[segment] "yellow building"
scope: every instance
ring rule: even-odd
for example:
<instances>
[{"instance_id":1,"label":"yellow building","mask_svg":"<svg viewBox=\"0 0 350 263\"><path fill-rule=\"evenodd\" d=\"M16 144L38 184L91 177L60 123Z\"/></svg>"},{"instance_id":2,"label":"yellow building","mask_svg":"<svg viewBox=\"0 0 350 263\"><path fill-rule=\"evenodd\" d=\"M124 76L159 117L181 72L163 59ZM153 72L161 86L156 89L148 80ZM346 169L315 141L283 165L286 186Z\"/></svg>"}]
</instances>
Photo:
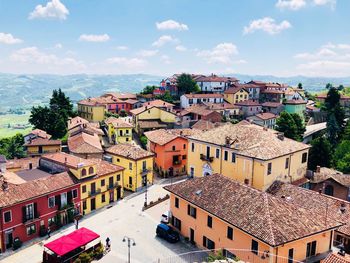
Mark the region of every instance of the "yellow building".
<instances>
[{"instance_id":1,"label":"yellow building","mask_svg":"<svg viewBox=\"0 0 350 263\"><path fill-rule=\"evenodd\" d=\"M114 144L119 143L124 143L131 142L132 140L132 133L133 125L119 118L109 117L111 118L109 118L105 120L105 124L107 125L109 142Z\"/></svg>"},{"instance_id":2,"label":"yellow building","mask_svg":"<svg viewBox=\"0 0 350 263\"><path fill-rule=\"evenodd\" d=\"M176 184L165 186L166 190L170 192L170 209L172 216L171 225L175 228L184 236L201 248L218 250L222 249L226 257L237 258L244 262L270 263L317 262L325 258L331 249L335 229L344 224L330 217L326 220L320 210L311 210L305 209L284 197L276 197L268 193L257 190L218 174L210 176L189 180Z\"/></svg>"},{"instance_id":3,"label":"yellow building","mask_svg":"<svg viewBox=\"0 0 350 263\"><path fill-rule=\"evenodd\" d=\"M84 214L87 214L96 209L98 209L122 198L124 194L123 189L123 174L124 168L99 159L85 159L64 153L58 153L45 155L41 159L39 164L49 170L54 171L66 170L68 168L71 173L80 181L81 207Z\"/></svg>"},{"instance_id":4,"label":"yellow building","mask_svg":"<svg viewBox=\"0 0 350 263\"><path fill-rule=\"evenodd\" d=\"M102 103L104 102L99 98L91 98L83 100L82 100L78 102L78 115L83 118L90 122L99 122L104 120L105 116L106 109L106 105Z\"/></svg>"},{"instance_id":5,"label":"yellow building","mask_svg":"<svg viewBox=\"0 0 350 263\"><path fill-rule=\"evenodd\" d=\"M309 146L305 144L286 138L281 134L273 130L268 129L246 122L242 122L235 125L229 123L193 136L189 137L188 158L188 174L192 176L199 177L219 173L243 183L243 182L257 189L266 190L276 179L285 182L293 182L304 177L306 173Z\"/></svg>"},{"instance_id":6,"label":"yellow building","mask_svg":"<svg viewBox=\"0 0 350 263\"><path fill-rule=\"evenodd\" d=\"M28 156L34 156L41 155L47 153L51 153L60 152L61 150L61 141L59 140L52 140L40 138L35 138L37 139L31 139L24 144L25 149Z\"/></svg>"},{"instance_id":7,"label":"yellow building","mask_svg":"<svg viewBox=\"0 0 350 263\"><path fill-rule=\"evenodd\" d=\"M153 184L153 174L154 154L139 147L129 144L117 144L107 149L106 152L108 154L112 157L112 163L121 166L125 168L124 173L124 188L135 192L139 190L149 184Z\"/></svg>"},{"instance_id":8,"label":"yellow building","mask_svg":"<svg viewBox=\"0 0 350 263\"><path fill-rule=\"evenodd\" d=\"M249 98L249 92L245 89L241 87L231 87L224 92L224 100L225 100L230 103L233 104L243 101L248 100Z\"/></svg>"},{"instance_id":9,"label":"yellow building","mask_svg":"<svg viewBox=\"0 0 350 263\"><path fill-rule=\"evenodd\" d=\"M145 106L129 111L133 116L133 121L135 128L136 132L142 133L148 130L156 129L161 128L172 128L176 120L176 114L169 109L165 110L165 109L154 106Z\"/></svg>"}]
</instances>

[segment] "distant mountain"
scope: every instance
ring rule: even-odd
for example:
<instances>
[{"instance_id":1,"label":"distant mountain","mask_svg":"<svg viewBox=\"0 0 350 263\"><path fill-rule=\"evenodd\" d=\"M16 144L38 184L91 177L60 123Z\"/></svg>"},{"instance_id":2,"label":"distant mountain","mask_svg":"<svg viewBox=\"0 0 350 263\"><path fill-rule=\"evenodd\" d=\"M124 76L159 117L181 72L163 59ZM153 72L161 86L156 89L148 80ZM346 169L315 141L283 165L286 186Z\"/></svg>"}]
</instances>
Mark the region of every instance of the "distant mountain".
<instances>
[{"instance_id":1,"label":"distant mountain","mask_svg":"<svg viewBox=\"0 0 350 263\"><path fill-rule=\"evenodd\" d=\"M66 76L41 74L37 75L30 75L0 74L0 95L1 101L0 106L0 110L6 110L10 108L28 108L34 105L48 102L53 89L61 88L75 102L83 98L97 96L109 91L134 92L139 92L145 85L157 85L164 76L156 76L144 74L116 75L87 75L83 74ZM299 82L303 83L304 88L309 91L318 91L323 89L327 83L331 83L338 85L350 86L350 77L342 78L322 78L298 76L292 77L280 77L264 75L249 75L237 74L232 76L237 78L242 82L247 82L251 80L257 80L286 83L295 87Z\"/></svg>"}]
</instances>

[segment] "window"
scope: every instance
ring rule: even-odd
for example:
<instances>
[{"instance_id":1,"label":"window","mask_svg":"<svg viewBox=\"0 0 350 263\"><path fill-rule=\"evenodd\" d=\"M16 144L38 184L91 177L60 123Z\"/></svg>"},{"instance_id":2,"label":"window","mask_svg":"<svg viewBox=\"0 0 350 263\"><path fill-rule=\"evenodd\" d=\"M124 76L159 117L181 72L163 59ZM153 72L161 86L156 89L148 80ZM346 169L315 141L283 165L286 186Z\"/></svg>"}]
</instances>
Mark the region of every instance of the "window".
<instances>
[{"instance_id":1,"label":"window","mask_svg":"<svg viewBox=\"0 0 350 263\"><path fill-rule=\"evenodd\" d=\"M87 203L85 199L83 202L83 210L86 210L87 208Z\"/></svg>"},{"instance_id":2,"label":"window","mask_svg":"<svg viewBox=\"0 0 350 263\"><path fill-rule=\"evenodd\" d=\"M210 146L207 146L206 149L206 156L209 160L210 156Z\"/></svg>"},{"instance_id":3,"label":"window","mask_svg":"<svg viewBox=\"0 0 350 263\"><path fill-rule=\"evenodd\" d=\"M129 185L132 185L132 177L130 175L129 180Z\"/></svg>"},{"instance_id":4,"label":"window","mask_svg":"<svg viewBox=\"0 0 350 263\"><path fill-rule=\"evenodd\" d=\"M132 164L133 163L129 162L129 170L132 170Z\"/></svg>"},{"instance_id":5,"label":"window","mask_svg":"<svg viewBox=\"0 0 350 263\"><path fill-rule=\"evenodd\" d=\"M186 144L183 144L183 149L186 149Z\"/></svg>"},{"instance_id":6,"label":"window","mask_svg":"<svg viewBox=\"0 0 350 263\"><path fill-rule=\"evenodd\" d=\"M89 168L89 173L90 175L94 173L94 168L92 167Z\"/></svg>"},{"instance_id":7,"label":"window","mask_svg":"<svg viewBox=\"0 0 350 263\"><path fill-rule=\"evenodd\" d=\"M117 158L117 162L120 162L120 160L121 159Z\"/></svg>"},{"instance_id":8,"label":"window","mask_svg":"<svg viewBox=\"0 0 350 263\"><path fill-rule=\"evenodd\" d=\"M113 177L109 177L109 188L112 188L114 184L114 177L112 176Z\"/></svg>"},{"instance_id":9,"label":"window","mask_svg":"<svg viewBox=\"0 0 350 263\"><path fill-rule=\"evenodd\" d=\"M192 205L188 205L188 212L187 210L188 214L189 215L194 218L196 218L196 208L191 206Z\"/></svg>"},{"instance_id":10,"label":"window","mask_svg":"<svg viewBox=\"0 0 350 263\"><path fill-rule=\"evenodd\" d=\"M78 193L77 189L73 189L72 192L72 198L74 199L78 197Z\"/></svg>"},{"instance_id":11,"label":"window","mask_svg":"<svg viewBox=\"0 0 350 263\"><path fill-rule=\"evenodd\" d=\"M331 196L333 196L334 192L334 187L331 185L327 185L325 188L325 194Z\"/></svg>"},{"instance_id":12,"label":"window","mask_svg":"<svg viewBox=\"0 0 350 263\"><path fill-rule=\"evenodd\" d=\"M101 202L104 203L105 201L105 196L104 192L101 196Z\"/></svg>"},{"instance_id":13,"label":"window","mask_svg":"<svg viewBox=\"0 0 350 263\"><path fill-rule=\"evenodd\" d=\"M172 222L173 226L179 230L180 232L181 230L181 220L180 220L177 218L173 216L172 218Z\"/></svg>"},{"instance_id":14,"label":"window","mask_svg":"<svg viewBox=\"0 0 350 263\"><path fill-rule=\"evenodd\" d=\"M86 176L86 170L87 169L83 168L81 174L83 175L81 176Z\"/></svg>"},{"instance_id":15,"label":"window","mask_svg":"<svg viewBox=\"0 0 350 263\"><path fill-rule=\"evenodd\" d=\"M124 132L127 134L129 134L129 130L128 129ZM128 139L128 138L127 137L127 139Z\"/></svg>"},{"instance_id":16,"label":"window","mask_svg":"<svg viewBox=\"0 0 350 263\"><path fill-rule=\"evenodd\" d=\"M104 186L105 186L105 179L102 179L101 182L101 187Z\"/></svg>"},{"instance_id":17,"label":"window","mask_svg":"<svg viewBox=\"0 0 350 263\"><path fill-rule=\"evenodd\" d=\"M4 223L7 223L12 221L12 215L11 211L7 211L3 213Z\"/></svg>"},{"instance_id":18,"label":"window","mask_svg":"<svg viewBox=\"0 0 350 263\"><path fill-rule=\"evenodd\" d=\"M53 208L55 205L55 197L53 196L51 197L49 197L48 200L48 206L49 208Z\"/></svg>"},{"instance_id":19,"label":"window","mask_svg":"<svg viewBox=\"0 0 350 263\"><path fill-rule=\"evenodd\" d=\"M187 158L187 156L186 155L182 155L182 160L186 160Z\"/></svg>"},{"instance_id":20,"label":"window","mask_svg":"<svg viewBox=\"0 0 350 263\"><path fill-rule=\"evenodd\" d=\"M272 172L272 163L270 163L272 162L268 163L267 175L270 175Z\"/></svg>"},{"instance_id":21,"label":"window","mask_svg":"<svg viewBox=\"0 0 350 263\"><path fill-rule=\"evenodd\" d=\"M120 174L117 174L117 181L120 181L120 176L121 178Z\"/></svg>"},{"instance_id":22,"label":"window","mask_svg":"<svg viewBox=\"0 0 350 263\"><path fill-rule=\"evenodd\" d=\"M285 169L288 169L289 167L289 158L286 158L285 165Z\"/></svg>"},{"instance_id":23,"label":"window","mask_svg":"<svg viewBox=\"0 0 350 263\"><path fill-rule=\"evenodd\" d=\"M176 196L175 198L175 207L178 208L179 208L179 200Z\"/></svg>"},{"instance_id":24,"label":"window","mask_svg":"<svg viewBox=\"0 0 350 263\"><path fill-rule=\"evenodd\" d=\"M231 240L233 240L233 228L232 228L228 226L227 229L227 238Z\"/></svg>"},{"instance_id":25,"label":"window","mask_svg":"<svg viewBox=\"0 0 350 263\"><path fill-rule=\"evenodd\" d=\"M228 151L224 151L224 160L227 161L228 159Z\"/></svg>"},{"instance_id":26,"label":"window","mask_svg":"<svg viewBox=\"0 0 350 263\"><path fill-rule=\"evenodd\" d=\"M236 161L236 157L235 153L232 152L231 155L231 159L232 163L235 163Z\"/></svg>"},{"instance_id":27,"label":"window","mask_svg":"<svg viewBox=\"0 0 350 263\"><path fill-rule=\"evenodd\" d=\"M25 208L25 216L27 221L33 219L34 217L34 205L32 204L28 204L30 205L26 205Z\"/></svg>"},{"instance_id":28,"label":"window","mask_svg":"<svg viewBox=\"0 0 350 263\"><path fill-rule=\"evenodd\" d=\"M220 149L216 149L216 158L220 158Z\"/></svg>"},{"instance_id":29,"label":"window","mask_svg":"<svg viewBox=\"0 0 350 263\"><path fill-rule=\"evenodd\" d=\"M31 235L36 233L36 225L35 224L28 226L26 229L27 235Z\"/></svg>"},{"instance_id":30,"label":"window","mask_svg":"<svg viewBox=\"0 0 350 263\"><path fill-rule=\"evenodd\" d=\"M60 207L62 207L66 205L67 205L67 193L61 193L60 197L61 201Z\"/></svg>"},{"instance_id":31,"label":"window","mask_svg":"<svg viewBox=\"0 0 350 263\"><path fill-rule=\"evenodd\" d=\"M142 164L142 168L144 172L146 169L146 161L143 161Z\"/></svg>"},{"instance_id":32,"label":"window","mask_svg":"<svg viewBox=\"0 0 350 263\"><path fill-rule=\"evenodd\" d=\"M173 147L172 145L172 150L175 151L176 149L175 144Z\"/></svg>"},{"instance_id":33,"label":"window","mask_svg":"<svg viewBox=\"0 0 350 263\"><path fill-rule=\"evenodd\" d=\"M190 167L190 177L194 177L194 173L195 173L194 167Z\"/></svg>"},{"instance_id":34,"label":"window","mask_svg":"<svg viewBox=\"0 0 350 263\"><path fill-rule=\"evenodd\" d=\"M52 217L48 219L48 225L50 226L54 224L55 224L56 219L54 218L56 217Z\"/></svg>"},{"instance_id":35,"label":"window","mask_svg":"<svg viewBox=\"0 0 350 263\"><path fill-rule=\"evenodd\" d=\"M208 215L207 220L207 225L208 227L212 228L212 217Z\"/></svg>"},{"instance_id":36,"label":"window","mask_svg":"<svg viewBox=\"0 0 350 263\"><path fill-rule=\"evenodd\" d=\"M318 242L315 241L307 243L306 258L308 258L314 256L316 253L316 245L317 243Z\"/></svg>"},{"instance_id":37,"label":"window","mask_svg":"<svg viewBox=\"0 0 350 263\"><path fill-rule=\"evenodd\" d=\"M307 161L307 153L303 153L302 156L302 163L308 162Z\"/></svg>"},{"instance_id":38,"label":"window","mask_svg":"<svg viewBox=\"0 0 350 263\"><path fill-rule=\"evenodd\" d=\"M288 255L288 263L293 263L294 251L294 250L292 247L290 250L289 248Z\"/></svg>"},{"instance_id":39,"label":"window","mask_svg":"<svg viewBox=\"0 0 350 263\"><path fill-rule=\"evenodd\" d=\"M86 185L83 185L82 188L82 193L86 193L87 189L86 190Z\"/></svg>"},{"instance_id":40,"label":"window","mask_svg":"<svg viewBox=\"0 0 350 263\"><path fill-rule=\"evenodd\" d=\"M258 255L258 242L254 240L252 240L251 247L251 252L257 255Z\"/></svg>"},{"instance_id":41,"label":"window","mask_svg":"<svg viewBox=\"0 0 350 263\"><path fill-rule=\"evenodd\" d=\"M189 99L189 104L193 104L193 99Z\"/></svg>"},{"instance_id":42,"label":"window","mask_svg":"<svg viewBox=\"0 0 350 263\"><path fill-rule=\"evenodd\" d=\"M191 151L194 152L195 151L195 147L194 143L191 143Z\"/></svg>"},{"instance_id":43,"label":"window","mask_svg":"<svg viewBox=\"0 0 350 263\"><path fill-rule=\"evenodd\" d=\"M207 248L208 249L215 249L215 242L214 242L205 236L203 236L203 246Z\"/></svg>"}]
</instances>

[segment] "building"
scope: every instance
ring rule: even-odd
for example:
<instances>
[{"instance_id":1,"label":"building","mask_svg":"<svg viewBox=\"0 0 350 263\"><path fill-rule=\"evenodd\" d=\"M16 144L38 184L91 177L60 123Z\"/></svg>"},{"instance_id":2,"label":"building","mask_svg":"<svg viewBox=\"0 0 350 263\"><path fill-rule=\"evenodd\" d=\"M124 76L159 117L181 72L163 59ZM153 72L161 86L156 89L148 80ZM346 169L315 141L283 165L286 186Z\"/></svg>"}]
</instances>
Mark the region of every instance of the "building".
<instances>
[{"instance_id":1,"label":"building","mask_svg":"<svg viewBox=\"0 0 350 263\"><path fill-rule=\"evenodd\" d=\"M24 141L25 143L29 143L30 141L36 139L36 138L49 139L47 140L51 139L52 136L48 134L44 131L40 129L35 129L26 135L24 135Z\"/></svg>"},{"instance_id":2,"label":"building","mask_svg":"<svg viewBox=\"0 0 350 263\"><path fill-rule=\"evenodd\" d=\"M110 204L122 198L124 193L123 188L123 178L124 168L99 159L85 159L75 156L63 153L58 153L54 154L49 154L42 157L40 161L40 166L52 173L63 171L69 171L80 182L81 204L83 214L87 214L96 209L98 209Z\"/></svg>"},{"instance_id":3,"label":"building","mask_svg":"<svg viewBox=\"0 0 350 263\"><path fill-rule=\"evenodd\" d=\"M350 107L350 96L348 96L341 94L340 101L341 106L346 107ZM325 103L325 99L327 98L327 94L321 94L316 96L316 99L322 103Z\"/></svg>"},{"instance_id":4,"label":"building","mask_svg":"<svg viewBox=\"0 0 350 263\"><path fill-rule=\"evenodd\" d=\"M200 120L202 120L214 122L221 122L222 118L222 114L214 110L208 108L208 106L204 105L194 105L192 106L187 108L178 113L178 125L182 128L188 128L192 126L195 123Z\"/></svg>"},{"instance_id":5,"label":"building","mask_svg":"<svg viewBox=\"0 0 350 263\"><path fill-rule=\"evenodd\" d=\"M128 144L117 144L107 149L106 153L112 157L112 163L125 168L124 173L124 188L131 191L135 192L145 187L149 184L153 184L153 177L154 155L153 153L145 150L137 146L132 145Z\"/></svg>"},{"instance_id":6,"label":"building","mask_svg":"<svg viewBox=\"0 0 350 263\"><path fill-rule=\"evenodd\" d=\"M285 199L251 188L219 174L190 180L164 187L170 194L170 209L172 216L171 225L200 248L209 249L222 249L226 257L237 258L244 262L277 262L318 262L327 257L331 249L334 230L343 225L343 223L326 218L321 214L313 210L309 211L302 208Z\"/></svg>"},{"instance_id":7,"label":"building","mask_svg":"<svg viewBox=\"0 0 350 263\"><path fill-rule=\"evenodd\" d=\"M227 77L221 77L213 74L209 76L200 76L197 78L195 80L202 91L205 92L222 93L230 87L231 83L236 83L239 81L235 78Z\"/></svg>"},{"instance_id":8,"label":"building","mask_svg":"<svg viewBox=\"0 0 350 263\"><path fill-rule=\"evenodd\" d=\"M276 115L279 115L284 109L284 105L282 103L276 102L266 102L262 103L262 109L264 112L268 112L272 113Z\"/></svg>"},{"instance_id":9,"label":"building","mask_svg":"<svg viewBox=\"0 0 350 263\"><path fill-rule=\"evenodd\" d=\"M288 90L288 85L277 83L265 83L265 84L264 88L260 91L260 96L259 100L262 102L269 102L267 101L273 102L277 102L281 103L285 98L285 94Z\"/></svg>"},{"instance_id":10,"label":"building","mask_svg":"<svg viewBox=\"0 0 350 263\"><path fill-rule=\"evenodd\" d=\"M6 170L11 172L15 172L23 170L29 170L37 168L39 166L39 162L40 156L32 156L34 157L29 157L17 159L11 159L6 161Z\"/></svg>"},{"instance_id":11,"label":"building","mask_svg":"<svg viewBox=\"0 0 350 263\"><path fill-rule=\"evenodd\" d=\"M158 129L160 130L149 131L144 134L148 140L147 147L148 151L153 152L155 156L154 159L154 168L158 171L160 175L165 176L169 176L176 175L185 174L187 170L187 155L188 143L187 136L192 135L199 131L192 129L170 129L172 130Z\"/></svg>"},{"instance_id":12,"label":"building","mask_svg":"<svg viewBox=\"0 0 350 263\"><path fill-rule=\"evenodd\" d=\"M107 125L107 131L108 135L109 143L115 144L119 143L132 142L132 133L133 125L130 123L121 118L117 118L111 117L105 120L105 124Z\"/></svg>"},{"instance_id":13,"label":"building","mask_svg":"<svg viewBox=\"0 0 350 263\"><path fill-rule=\"evenodd\" d=\"M0 155L0 172L4 172L6 171L6 167L7 161L5 156L4 155Z\"/></svg>"},{"instance_id":14,"label":"building","mask_svg":"<svg viewBox=\"0 0 350 263\"><path fill-rule=\"evenodd\" d=\"M307 101L303 100L286 100L288 101L284 101L285 108L284 110L289 113L292 114L292 113L296 113L299 114L304 120L304 114L306 111L306 107Z\"/></svg>"},{"instance_id":15,"label":"building","mask_svg":"<svg viewBox=\"0 0 350 263\"><path fill-rule=\"evenodd\" d=\"M59 140L53 140L41 138L38 138L30 140L26 143L24 144L25 150L28 156L36 156L48 153L60 152L61 150L61 141Z\"/></svg>"},{"instance_id":16,"label":"building","mask_svg":"<svg viewBox=\"0 0 350 263\"><path fill-rule=\"evenodd\" d=\"M206 109L212 110L218 112L223 116L229 119L235 119L240 117L241 115L240 107L236 105L224 102L225 103L216 104L218 103L206 103L202 104L204 105L208 108Z\"/></svg>"},{"instance_id":17,"label":"building","mask_svg":"<svg viewBox=\"0 0 350 263\"><path fill-rule=\"evenodd\" d=\"M87 98L89 99L82 100L77 103L78 107L78 115L83 118L90 122L99 122L104 120L105 116L106 108L106 104L104 100L93 98Z\"/></svg>"},{"instance_id":18,"label":"building","mask_svg":"<svg viewBox=\"0 0 350 263\"><path fill-rule=\"evenodd\" d=\"M169 103L159 99L155 99L157 100L153 100L145 102L143 104L144 107L153 107L153 106L158 108L161 109L168 111L173 111L173 109L175 105L171 103Z\"/></svg>"},{"instance_id":19,"label":"building","mask_svg":"<svg viewBox=\"0 0 350 263\"><path fill-rule=\"evenodd\" d=\"M104 152L101 145L99 136L97 134L88 132L81 131L77 131L77 132L71 134L68 139L68 144L69 152L74 155L78 157L87 159L94 158L102 159L103 153Z\"/></svg>"},{"instance_id":20,"label":"building","mask_svg":"<svg viewBox=\"0 0 350 263\"><path fill-rule=\"evenodd\" d=\"M235 105L239 107L242 114L243 114L244 118L255 115L262 112L262 106L259 102L251 100L245 100L247 101L242 101L235 104Z\"/></svg>"},{"instance_id":21,"label":"building","mask_svg":"<svg viewBox=\"0 0 350 263\"><path fill-rule=\"evenodd\" d=\"M195 124L192 125L192 129L201 130L201 131L205 131L221 126L225 124L226 123L220 122L214 122L202 120L198 120Z\"/></svg>"},{"instance_id":22,"label":"building","mask_svg":"<svg viewBox=\"0 0 350 263\"><path fill-rule=\"evenodd\" d=\"M250 81L250 82L243 84L244 88L249 91L249 100L259 100L260 96L260 90L264 88L265 87L263 82L260 83L260 81L258 84L253 81Z\"/></svg>"},{"instance_id":23,"label":"building","mask_svg":"<svg viewBox=\"0 0 350 263\"><path fill-rule=\"evenodd\" d=\"M130 111L133 117L133 121L135 129L137 133L141 134L146 131L154 129L165 128L172 128L176 120L176 116L175 112L170 111L159 108L155 106L144 106L140 108L134 109Z\"/></svg>"},{"instance_id":24,"label":"building","mask_svg":"<svg viewBox=\"0 0 350 263\"><path fill-rule=\"evenodd\" d=\"M189 137L188 162L188 174L193 177L199 177L219 173L236 180L240 182L245 182L256 189L265 190L276 180L280 180L286 182L292 182L304 177L306 173L308 152L310 146L284 137L283 135L273 130L246 122L243 122L235 125L228 123L224 125Z\"/></svg>"},{"instance_id":25,"label":"building","mask_svg":"<svg viewBox=\"0 0 350 263\"><path fill-rule=\"evenodd\" d=\"M227 89L224 93L224 97L225 101L229 102L230 104L234 104L239 102L244 101L249 99L249 93L243 86L239 84L237 85L236 85Z\"/></svg>"},{"instance_id":26,"label":"building","mask_svg":"<svg viewBox=\"0 0 350 263\"><path fill-rule=\"evenodd\" d=\"M194 105L205 103L223 103L224 101L224 96L221 94L216 94L218 93L214 94L185 94L180 97L180 105L182 109L185 109Z\"/></svg>"},{"instance_id":27,"label":"building","mask_svg":"<svg viewBox=\"0 0 350 263\"><path fill-rule=\"evenodd\" d=\"M0 236L0 251L3 252L12 248L17 241L26 242L39 236L45 235L49 225L52 231L68 223L73 222L75 213L79 213L80 195L79 184L75 179L66 172L59 173L53 175L37 169L32 170L27 170L17 174L10 172L2 174L0 180L0 209L1 213Z\"/></svg>"},{"instance_id":28,"label":"building","mask_svg":"<svg viewBox=\"0 0 350 263\"><path fill-rule=\"evenodd\" d=\"M255 124L260 125L258 126L266 127L273 130L276 124L277 115L270 113L266 112L268 113L260 113L256 115L248 117L247 120L249 120Z\"/></svg>"}]
</instances>

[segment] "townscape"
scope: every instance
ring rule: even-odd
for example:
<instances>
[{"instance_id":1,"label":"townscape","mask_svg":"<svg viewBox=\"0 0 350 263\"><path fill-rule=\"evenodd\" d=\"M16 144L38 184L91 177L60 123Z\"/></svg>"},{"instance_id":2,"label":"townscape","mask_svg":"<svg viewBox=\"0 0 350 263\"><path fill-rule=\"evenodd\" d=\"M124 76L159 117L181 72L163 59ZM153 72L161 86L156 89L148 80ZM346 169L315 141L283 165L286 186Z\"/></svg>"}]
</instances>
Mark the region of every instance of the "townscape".
<instances>
[{"instance_id":1,"label":"townscape","mask_svg":"<svg viewBox=\"0 0 350 263\"><path fill-rule=\"evenodd\" d=\"M323 107L339 107L344 113L343 122L348 113L350 98L340 94L339 88L328 85L328 93L311 97L300 84L296 88L280 83L268 83L256 80L244 84L234 77L196 75L183 73L161 80L158 86L147 86L139 94L110 92L94 98L89 97L73 105L61 90L53 92L49 108L43 110L49 115L50 108L61 109L55 113L66 117L62 132L54 127L55 134L49 134L50 126L39 107L32 109L31 120L35 129L22 137L23 145L11 152L16 158L8 159L1 154L1 258L10 262L18 262L29 253L37 253L35 262L42 260L46 262L87 262L98 257L103 262L112 262L127 255L119 250L103 255L108 246L104 238L119 244L122 239L144 249L150 244L141 244L145 234L152 239L161 237L170 242L169 253L155 253L151 256L141 249L137 258L141 262L143 252L149 262L167 262L166 257L183 258L182 254L193 257L186 260L230 259L237 261L269 262L272 257L278 262L310 262L346 260L350 251L349 212L349 176L329 167L322 167L324 157L312 151L315 146L322 151L322 145L315 145L315 139L328 136L330 125L326 123L330 113ZM98 233L104 218L116 216L123 218L122 212L132 215L139 213L153 219L130 237L115 233L109 228L118 228L124 223L109 221L102 235ZM68 240L86 235L76 247L61 247ZM348 136L349 123L345 124L342 136ZM130 201L138 205L129 206Z\"/></svg>"}]
</instances>

